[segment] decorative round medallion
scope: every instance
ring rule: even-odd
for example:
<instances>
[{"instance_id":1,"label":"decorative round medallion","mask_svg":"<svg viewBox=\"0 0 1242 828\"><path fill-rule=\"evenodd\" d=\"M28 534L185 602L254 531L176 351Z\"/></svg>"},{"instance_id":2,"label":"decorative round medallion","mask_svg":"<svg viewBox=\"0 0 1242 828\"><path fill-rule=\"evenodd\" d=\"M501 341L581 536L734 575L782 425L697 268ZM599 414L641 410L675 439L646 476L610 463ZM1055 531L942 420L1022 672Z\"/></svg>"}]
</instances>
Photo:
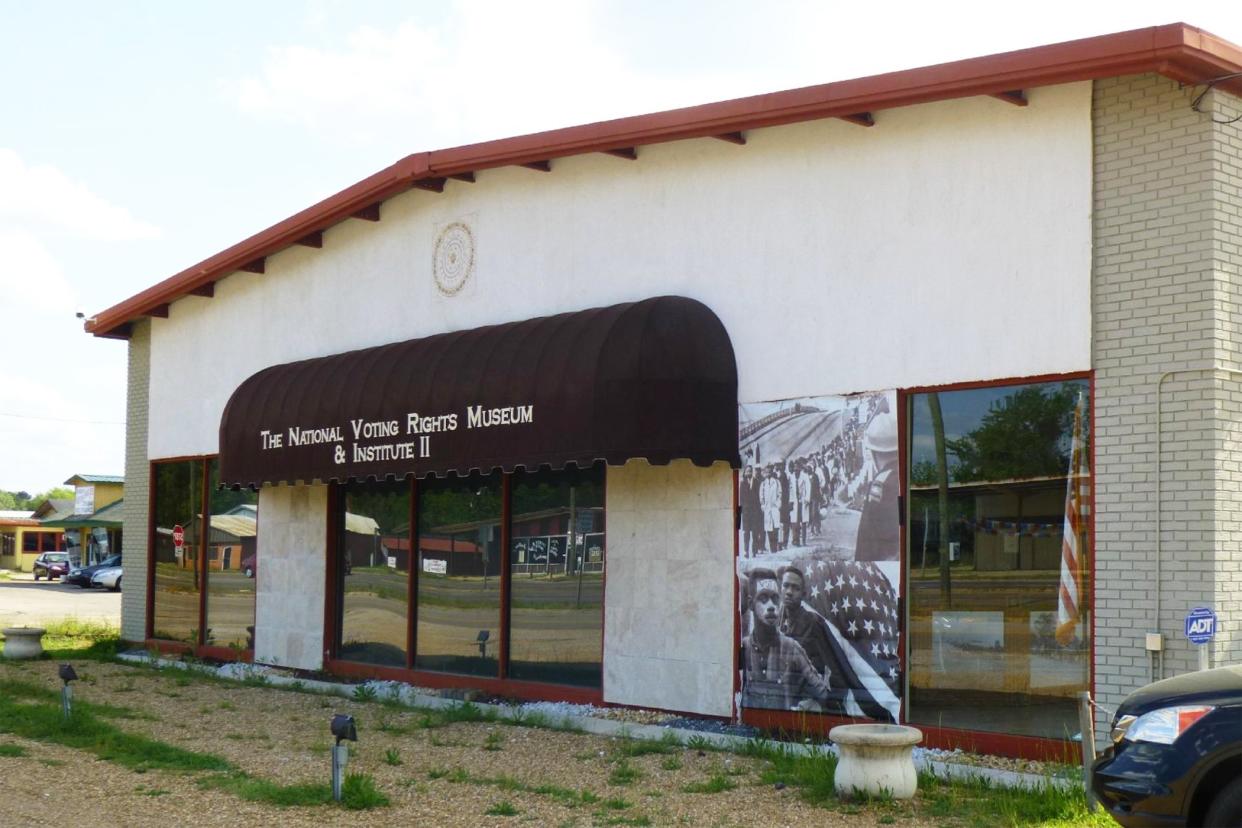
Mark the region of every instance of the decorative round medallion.
<instances>
[{"instance_id":1,"label":"decorative round medallion","mask_svg":"<svg viewBox=\"0 0 1242 828\"><path fill-rule=\"evenodd\" d=\"M473 273L475 252L473 235L468 225L462 222L454 222L444 226L436 240L433 257L433 274L437 289L444 296L455 296L464 288Z\"/></svg>"}]
</instances>

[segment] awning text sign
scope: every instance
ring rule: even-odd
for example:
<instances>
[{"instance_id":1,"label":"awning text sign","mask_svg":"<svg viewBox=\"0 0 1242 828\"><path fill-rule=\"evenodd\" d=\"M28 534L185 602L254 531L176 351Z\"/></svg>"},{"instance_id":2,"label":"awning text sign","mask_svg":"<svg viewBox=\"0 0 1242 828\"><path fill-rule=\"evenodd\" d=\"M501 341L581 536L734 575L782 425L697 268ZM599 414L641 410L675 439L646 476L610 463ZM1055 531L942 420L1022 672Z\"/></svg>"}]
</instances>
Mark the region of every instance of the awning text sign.
<instances>
[{"instance_id":1,"label":"awning text sign","mask_svg":"<svg viewBox=\"0 0 1242 828\"><path fill-rule=\"evenodd\" d=\"M433 458L436 441L443 435L449 437L460 428L468 430L527 425L535 423L535 408L532 404L487 408L481 405L468 405L463 412L424 415L418 412L406 412L403 417L386 419L349 418L346 424L290 426L283 430L262 428L256 436L259 451L274 452L309 446L322 446L336 466L350 465L354 474L364 471L359 465L397 461L413 461Z\"/></svg>"},{"instance_id":2,"label":"awning text sign","mask_svg":"<svg viewBox=\"0 0 1242 828\"><path fill-rule=\"evenodd\" d=\"M682 457L704 466L718 461L737 462L737 373L731 343L721 321L702 303L683 297L657 297L642 301L441 334L266 367L242 381L225 407L220 426L220 482L227 486L387 478L591 465L600 461L618 465L638 456L658 465Z\"/></svg>"}]
</instances>

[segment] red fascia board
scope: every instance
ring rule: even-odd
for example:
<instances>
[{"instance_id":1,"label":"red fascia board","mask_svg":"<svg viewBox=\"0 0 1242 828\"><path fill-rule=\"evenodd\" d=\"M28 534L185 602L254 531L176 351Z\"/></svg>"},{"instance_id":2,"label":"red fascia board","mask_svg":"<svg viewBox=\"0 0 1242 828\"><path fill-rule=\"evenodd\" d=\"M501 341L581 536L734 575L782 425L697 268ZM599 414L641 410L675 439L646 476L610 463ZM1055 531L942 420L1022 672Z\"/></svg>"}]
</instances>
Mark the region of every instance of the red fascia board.
<instances>
[{"instance_id":1,"label":"red fascia board","mask_svg":"<svg viewBox=\"0 0 1242 828\"><path fill-rule=\"evenodd\" d=\"M152 307L185 295L191 290L239 269L252 261L279 252L312 233L324 230L377 202L409 189L413 182L427 176L427 153L410 155L395 164L199 263L164 280L88 320L85 330L105 337L121 324L141 316Z\"/></svg>"},{"instance_id":2,"label":"red fascia board","mask_svg":"<svg viewBox=\"0 0 1242 828\"><path fill-rule=\"evenodd\" d=\"M98 336L126 336L123 326L156 305L175 300L204 283L219 278L260 257L272 255L313 232L322 231L362 209L408 189L416 181L611 149L620 146L639 146L881 110L921 103L1121 75L1155 72L1190 84L1242 70L1242 48L1182 22L960 61L543 132L411 155L398 163L91 318L84 328ZM1227 91L1242 93L1242 78L1220 84Z\"/></svg>"}]
</instances>

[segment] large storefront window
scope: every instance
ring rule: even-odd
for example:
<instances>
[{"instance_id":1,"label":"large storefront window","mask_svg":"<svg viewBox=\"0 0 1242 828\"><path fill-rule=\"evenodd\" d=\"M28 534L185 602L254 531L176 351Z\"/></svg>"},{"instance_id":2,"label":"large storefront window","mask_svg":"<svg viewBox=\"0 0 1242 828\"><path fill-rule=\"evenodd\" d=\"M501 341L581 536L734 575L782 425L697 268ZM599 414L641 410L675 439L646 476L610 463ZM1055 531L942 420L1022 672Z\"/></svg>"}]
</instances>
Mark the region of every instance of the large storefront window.
<instances>
[{"instance_id":1,"label":"large storefront window","mask_svg":"<svg viewBox=\"0 0 1242 828\"><path fill-rule=\"evenodd\" d=\"M150 563L153 569L151 635L153 639L241 651L253 650L257 567L257 494L246 489L235 491L219 488L219 464L216 458L158 462L152 465L154 522ZM104 529L100 538L92 534L91 543L105 550L113 546Z\"/></svg>"},{"instance_id":2,"label":"large storefront window","mask_svg":"<svg viewBox=\"0 0 1242 828\"><path fill-rule=\"evenodd\" d=\"M907 399L909 429L907 552L909 596L909 721L917 724L1065 739L1078 732L1075 695L1089 686L1090 584L1088 382L1074 380L912 394Z\"/></svg>"},{"instance_id":3,"label":"large storefront window","mask_svg":"<svg viewBox=\"0 0 1242 828\"><path fill-rule=\"evenodd\" d=\"M199 630L200 570L198 563L201 532L199 517L202 513L204 463L201 459L154 464L153 468L155 501L153 511L155 522L153 544L154 587L153 602L153 637L164 640L197 643Z\"/></svg>"},{"instance_id":4,"label":"large storefront window","mask_svg":"<svg viewBox=\"0 0 1242 828\"><path fill-rule=\"evenodd\" d=\"M257 493L244 489L236 491L219 488L219 459L212 459L209 465L209 510L211 515L206 549L207 614L205 644L252 651L255 619L255 587L258 570L257 551Z\"/></svg>"},{"instance_id":5,"label":"large storefront window","mask_svg":"<svg viewBox=\"0 0 1242 828\"><path fill-rule=\"evenodd\" d=\"M408 482L360 484L348 487L343 498L345 511L340 528L337 569L341 586L341 608L339 657L346 660L378 665L403 668L407 666L410 511L410 486Z\"/></svg>"},{"instance_id":6,"label":"large storefront window","mask_svg":"<svg viewBox=\"0 0 1242 828\"><path fill-rule=\"evenodd\" d=\"M499 473L486 476L474 475L467 478L429 479L419 482L418 547L418 599L416 668L493 677L497 675L500 640L502 477Z\"/></svg>"},{"instance_id":7,"label":"large storefront window","mask_svg":"<svg viewBox=\"0 0 1242 828\"><path fill-rule=\"evenodd\" d=\"M603 585L606 550L604 502L605 467L601 464L590 469L479 475L383 484L347 484L338 506L337 581L339 592L337 658L354 663L583 687L601 686ZM410 533L412 491L416 493L415 534ZM410 582L416 582L414 603L406 601ZM406 650L412 633L414 652ZM504 541L508 539L507 569Z\"/></svg>"},{"instance_id":8,"label":"large storefront window","mask_svg":"<svg viewBox=\"0 0 1242 828\"><path fill-rule=\"evenodd\" d=\"M602 650L603 577L606 545L604 519L604 467L598 466L585 471L526 473L515 475L512 488L512 506L509 674L512 678L551 683L600 686Z\"/></svg>"}]
</instances>

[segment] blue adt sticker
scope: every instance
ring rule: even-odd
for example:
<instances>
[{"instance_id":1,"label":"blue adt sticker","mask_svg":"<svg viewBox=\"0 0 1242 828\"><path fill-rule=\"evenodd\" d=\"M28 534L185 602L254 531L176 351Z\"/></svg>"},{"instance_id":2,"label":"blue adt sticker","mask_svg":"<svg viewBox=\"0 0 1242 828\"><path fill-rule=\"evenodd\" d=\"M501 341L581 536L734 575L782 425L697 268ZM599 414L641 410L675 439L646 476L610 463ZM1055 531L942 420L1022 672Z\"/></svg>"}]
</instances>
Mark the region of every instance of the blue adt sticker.
<instances>
[{"instance_id":1,"label":"blue adt sticker","mask_svg":"<svg viewBox=\"0 0 1242 828\"><path fill-rule=\"evenodd\" d=\"M1185 618L1185 635L1192 643L1198 645L1205 644L1211 641L1215 634L1216 628L1216 615L1212 609L1204 607L1198 607L1191 610Z\"/></svg>"}]
</instances>

